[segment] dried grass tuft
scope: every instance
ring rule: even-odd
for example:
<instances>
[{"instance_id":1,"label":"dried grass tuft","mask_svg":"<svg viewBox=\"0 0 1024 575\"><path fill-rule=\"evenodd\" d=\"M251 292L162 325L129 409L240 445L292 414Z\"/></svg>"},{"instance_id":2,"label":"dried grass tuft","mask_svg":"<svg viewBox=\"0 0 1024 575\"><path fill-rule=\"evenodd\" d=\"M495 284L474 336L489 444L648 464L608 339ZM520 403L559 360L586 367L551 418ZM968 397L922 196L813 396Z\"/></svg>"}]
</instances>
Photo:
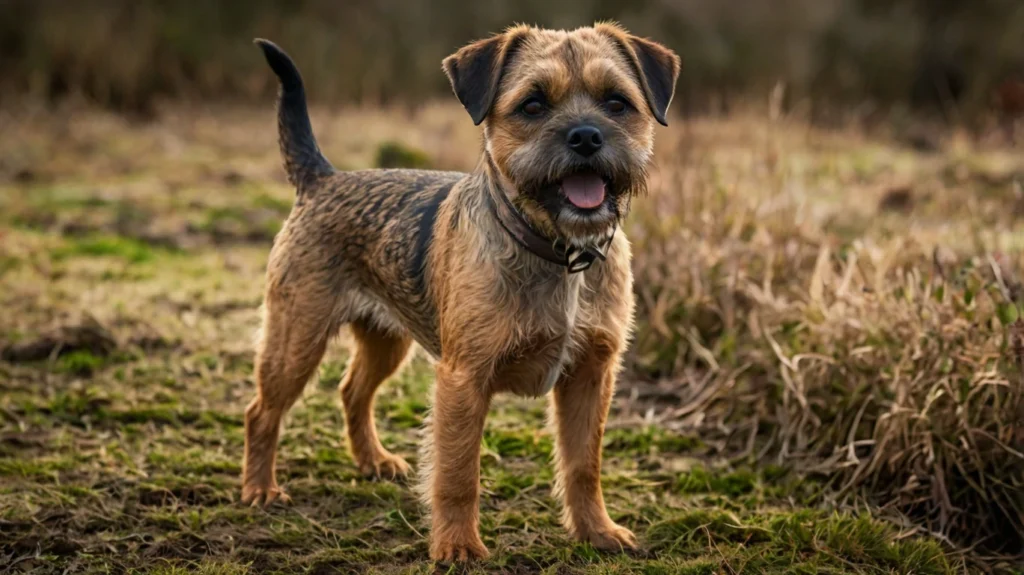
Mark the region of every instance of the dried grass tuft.
<instances>
[{"instance_id":1,"label":"dried grass tuft","mask_svg":"<svg viewBox=\"0 0 1024 575\"><path fill-rule=\"evenodd\" d=\"M783 463L829 484L832 501L855 506L865 502L899 515L918 529L984 552L1020 554L1024 529L1024 327L1015 272L1024 261L1019 251L1000 255L997 249L1013 241L1013 223L1005 208L1006 197L946 180L940 175L963 160L952 155L937 162L914 161L897 150L885 149L870 154L857 146L837 147L830 137L762 123L711 132L697 122L677 142L662 149L658 191L639 205L632 232L639 306L634 368L656 382L657 393L632 395L636 408L666 426L698 430L734 457ZM858 161L864 170L903 170L932 193L929 202L897 217L873 212L884 189L871 189L856 171Z\"/></svg>"}]
</instances>

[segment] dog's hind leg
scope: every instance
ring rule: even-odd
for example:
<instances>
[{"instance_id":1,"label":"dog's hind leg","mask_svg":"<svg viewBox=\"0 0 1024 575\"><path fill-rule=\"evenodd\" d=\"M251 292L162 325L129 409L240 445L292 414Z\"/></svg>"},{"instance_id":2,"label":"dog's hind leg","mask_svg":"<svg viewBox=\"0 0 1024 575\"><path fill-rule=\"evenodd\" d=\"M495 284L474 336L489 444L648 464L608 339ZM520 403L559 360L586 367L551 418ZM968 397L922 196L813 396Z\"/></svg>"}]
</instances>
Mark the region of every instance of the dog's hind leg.
<instances>
[{"instance_id":1,"label":"dog's hind leg","mask_svg":"<svg viewBox=\"0 0 1024 575\"><path fill-rule=\"evenodd\" d=\"M266 295L262 336L258 346L255 369L257 396L245 411L245 445L242 487L242 502L257 505L267 505L276 500L288 501L288 497L278 485L275 476L276 453L282 418L294 403L322 360L329 338L336 333L337 327L332 321L332 298L300 289L292 285L283 286L270 284Z\"/></svg>"},{"instance_id":2,"label":"dog's hind leg","mask_svg":"<svg viewBox=\"0 0 1024 575\"><path fill-rule=\"evenodd\" d=\"M355 342L353 354L340 387L340 392L344 410L350 450L362 473L376 477L399 478L407 475L410 467L402 458L389 452L380 442L376 431L373 410L375 393L380 385L398 369L408 354L412 341L407 335L390 333L375 326L369 321L360 320L352 323L352 330Z\"/></svg>"}]
</instances>

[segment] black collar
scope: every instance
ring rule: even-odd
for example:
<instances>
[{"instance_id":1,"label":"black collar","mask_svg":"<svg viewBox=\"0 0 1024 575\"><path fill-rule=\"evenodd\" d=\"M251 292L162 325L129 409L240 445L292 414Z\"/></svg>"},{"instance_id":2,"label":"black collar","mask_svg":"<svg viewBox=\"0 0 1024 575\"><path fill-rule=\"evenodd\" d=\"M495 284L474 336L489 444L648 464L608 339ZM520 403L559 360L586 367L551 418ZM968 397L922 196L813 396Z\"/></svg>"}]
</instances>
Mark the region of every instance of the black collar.
<instances>
[{"instance_id":1,"label":"black collar","mask_svg":"<svg viewBox=\"0 0 1024 575\"><path fill-rule=\"evenodd\" d=\"M566 267L570 274L584 271L590 268L597 259L604 260L615 233L616 228L604 239L593 245L582 248L568 244L560 238L552 240L535 230L511 202L504 192L488 185L488 199L491 207L503 229L519 244L533 254L552 263Z\"/></svg>"}]
</instances>

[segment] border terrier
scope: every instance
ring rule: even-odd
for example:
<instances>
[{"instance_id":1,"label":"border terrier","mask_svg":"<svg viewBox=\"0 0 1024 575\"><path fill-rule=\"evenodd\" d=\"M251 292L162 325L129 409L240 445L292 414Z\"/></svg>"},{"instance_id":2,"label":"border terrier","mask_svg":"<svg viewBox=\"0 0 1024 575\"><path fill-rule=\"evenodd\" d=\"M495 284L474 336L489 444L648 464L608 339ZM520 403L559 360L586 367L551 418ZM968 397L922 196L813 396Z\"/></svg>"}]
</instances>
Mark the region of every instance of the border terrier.
<instances>
[{"instance_id":1,"label":"border terrier","mask_svg":"<svg viewBox=\"0 0 1024 575\"><path fill-rule=\"evenodd\" d=\"M435 360L436 380L419 463L420 494L430 510L430 557L447 561L487 557L488 552L478 534L481 440L491 398L500 391L529 396L550 395L550 417L555 433L556 492L563 502L562 521L573 537L610 551L636 547L635 535L612 520L605 509L600 480L602 437L622 355L632 331L634 304L629 242L619 228L634 198L645 194L655 121L664 125L681 64L676 54L658 43L632 35L611 22L569 31L556 31L521 25L464 47L442 61L443 70L475 125L483 125L483 152L473 173L414 170L337 171L320 152L311 129L301 75L290 58L270 41L256 40L280 82L278 106L279 141L289 181L298 189L294 207L269 252L262 326L255 362L256 397L246 409L242 500L257 506L288 498L275 480L276 451L282 419L317 369L329 340L347 325L354 335L354 351L339 389L351 453L360 470L370 476L402 477L410 465L382 445L375 430L373 403L376 389L401 366L415 341Z\"/></svg>"}]
</instances>

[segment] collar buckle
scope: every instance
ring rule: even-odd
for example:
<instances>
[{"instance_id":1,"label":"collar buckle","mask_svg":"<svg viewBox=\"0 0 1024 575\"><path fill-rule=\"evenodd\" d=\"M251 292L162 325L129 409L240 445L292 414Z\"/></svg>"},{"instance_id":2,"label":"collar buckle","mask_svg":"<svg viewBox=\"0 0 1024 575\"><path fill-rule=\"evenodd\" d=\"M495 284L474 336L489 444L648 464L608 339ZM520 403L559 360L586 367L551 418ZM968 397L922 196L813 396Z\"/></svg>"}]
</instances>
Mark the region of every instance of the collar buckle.
<instances>
[{"instance_id":1,"label":"collar buckle","mask_svg":"<svg viewBox=\"0 0 1024 575\"><path fill-rule=\"evenodd\" d=\"M595 244L588 245L584 247L579 247L570 245L566 247L562 240L556 241L554 245L555 250L565 253L565 264L570 274L578 273L587 270L598 260L605 261L607 256L607 251L617 229L616 226L608 236Z\"/></svg>"}]
</instances>

